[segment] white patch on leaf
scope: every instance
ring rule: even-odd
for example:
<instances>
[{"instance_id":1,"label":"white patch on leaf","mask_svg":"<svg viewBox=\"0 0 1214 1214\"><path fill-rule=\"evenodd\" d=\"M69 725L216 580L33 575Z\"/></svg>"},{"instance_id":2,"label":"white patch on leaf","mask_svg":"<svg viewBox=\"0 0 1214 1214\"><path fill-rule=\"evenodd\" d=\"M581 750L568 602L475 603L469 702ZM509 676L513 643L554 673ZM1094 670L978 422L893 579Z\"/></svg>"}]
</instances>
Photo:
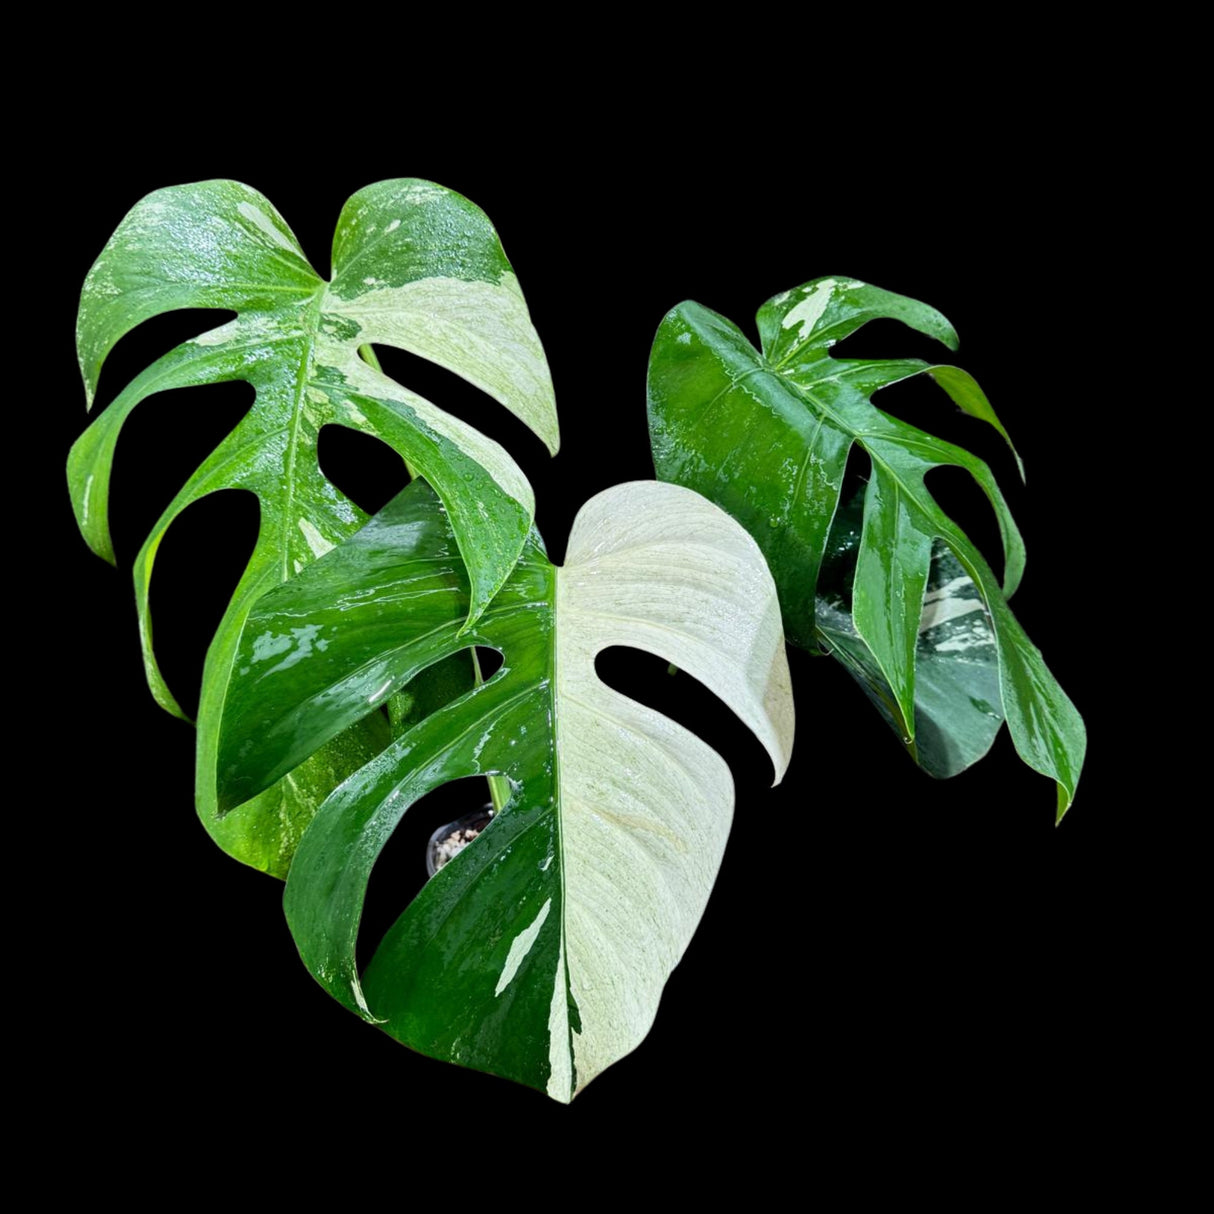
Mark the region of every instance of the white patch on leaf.
<instances>
[{"instance_id":1,"label":"white patch on leaf","mask_svg":"<svg viewBox=\"0 0 1214 1214\"><path fill-rule=\"evenodd\" d=\"M550 912L552 899L549 897L532 923L515 937L512 943L494 992L495 996L500 996L515 976L521 964L535 943L540 931Z\"/></svg>"},{"instance_id":2,"label":"white patch on leaf","mask_svg":"<svg viewBox=\"0 0 1214 1214\"><path fill-rule=\"evenodd\" d=\"M955 578L926 594L919 629L920 634L942 623L984 609L982 602L976 595L961 597L961 592L975 587L972 581L966 574ZM949 642L936 647L945 650Z\"/></svg>"},{"instance_id":3,"label":"white patch on leaf","mask_svg":"<svg viewBox=\"0 0 1214 1214\"><path fill-rule=\"evenodd\" d=\"M775 587L758 547L747 533L721 510L690 490L655 482L633 482L597 495L578 514L569 540L567 564L557 571L555 669L556 747L559 758L565 942L569 985L576 994L581 1028L571 1048L578 1089L640 1042L652 1024L663 987L699 923L719 867L733 814L733 782L726 763L708 745L678 724L602 684L594 670L595 655L616 644L652 652L693 675L728 703L770 752L778 781L787 765L793 730L791 690Z\"/></svg>"},{"instance_id":4,"label":"white patch on leaf","mask_svg":"<svg viewBox=\"0 0 1214 1214\"><path fill-rule=\"evenodd\" d=\"M267 632L256 638L253 644L252 662L257 663L285 654L284 659L265 673L270 674L289 668L312 653L314 643L321 650L327 647L327 642L316 639L322 630L322 625L309 624L298 628L293 628L287 633L277 635Z\"/></svg>"},{"instance_id":5,"label":"white patch on leaf","mask_svg":"<svg viewBox=\"0 0 1214 1214\"><path fill-rule=\"evenodd\" d=\"M287 651L291 646L291 637L285 634L276 635L271 632L267 632L254 639L252 658L252 662L260 662Z\"/></svg>"},{"instance_id":6,"label":"white patch on leaf","mask_svg":"<svg viewBox=\"0 0 1214 1214\"><path fill-rule=\"evenodd\" d=\"M963 652L973 649L990 645L993 641L989 631L982 623L976 622L966 631L935 646L936 652Z\"/></svg>"},{"instance_id":7,"label":"white patch on leaf","mask_svg":"<svg viewBox=\"0 0 1214 1214\"><path fill-rule=\"evenodd\" d=\"M564 942L563 937L559 947L548 1020L550 1072L546 1090L549 1097L567 1104L572 1098L572 1065L569 1044L568 1005L567 981L564 952Z\"/></svg>"},{"instance_id":8,"label":"white patch on leaf","mask_svg":"<svg viewBox=\"0 0 1214 1214\"><path fill-rule=\"evenodd\" d=\"M430 183L418 181L414 182L403 188L398 197L404 200L417 204L443 199L449 196L449 191L440 186ZM398 220L389 225L389 230L398 224Z\"/></svg>"},{"instance_id":9,"label":"white patch on leaf","mask_svg":"<svg viewBox=\"0 0 1214 1214\"><path fill-rule=\"evenodd\" d=\"M323 536L317 528L307 519L301 517L298 521L298 526L305 538L314 557L319 558L333 549L334 544Z\"/></svg>"},{"instance_id":10,"label":"white patch on leaf","mask_svg":"<svg viewBox=\"0 0 1214 1214\"><path fill-rule=\"evenodd\" d=\"M783 317L782 324L783 329L788 329L799 323L802 326L797 340L804 341L808 339L832 298L836 280L832 279L824 279L816 284L810 292Z\"/></svg>"},{"instance_id":11,"label":"white patch on leaf","mask_svg":"<svg viewBox=\"0 0 1214 1214\"><path fill-rule=\"evenodd\" d=\"M351 980L351 988L354 999L360 1011L366 1020L374 1024L386 1023L383 1019L374 1015L368 1005L360 982L356 977Z\"/></svg>"},{"instance_id":12,"label":"white patch on leaf","mask_svg":"<svg viewBox=\"0 0 1214 1214\"><path fill-rule=\"evenodd\" d=\"M249 220L275 243L282 248L297 256L299 252L293 243L273 222L270 217L251 203L245 201L238 204L237 209L240 214Z\"/></svg>"},{"instance_id":13,"label":"white patch on leaf","mask_svg":"<svg viewBox=\"0 0 1214 1214\"><path fill-rule=\"evenodd\" d=\"M193 339L193 345L205 347L224 345L236 335L238 327L238 321L232 321L200 335Z\"/></svg>"},{"instance_id":14,"label":"white patch on leaf","mask_svg":"<svg viewBox=\"0 0 1214 1214\"><path fill-rule=\"evenodd\" d=\"M323 310L328 313L348 317L360 325L359 342L392 345L418 355L452 371L501 402L535 432L555 454L559 439L554 396L548 364L513 273L505 272L500 283L437 277L362 292L347 300L330 291Z\"/></svg>"}]
</instances>

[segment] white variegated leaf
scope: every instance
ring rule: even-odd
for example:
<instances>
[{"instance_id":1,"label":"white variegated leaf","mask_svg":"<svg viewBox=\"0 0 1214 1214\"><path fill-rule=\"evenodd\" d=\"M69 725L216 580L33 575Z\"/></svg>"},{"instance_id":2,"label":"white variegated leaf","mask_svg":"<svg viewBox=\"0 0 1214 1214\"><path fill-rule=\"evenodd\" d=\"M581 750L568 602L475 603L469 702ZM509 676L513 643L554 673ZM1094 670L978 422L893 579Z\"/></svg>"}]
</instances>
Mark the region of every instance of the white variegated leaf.
<instances>
[{"instance_id":1,"label":"white variegated leaf","mask_svg":"<svg viewBox=\"0 0 1214 1214\"><path fill-rule=\"evenodd\" d=\"M447 368L496 397L556 451L558 425L545 357L509 264L488 218L468 200L433 183L400 179L366 187L349 200L337 224L331 283L314 272L284 220L264 196L237 181L209 181L157 191L134 206L87 275L77 329L79 357L90 405L104 358L123 335L149 317L180 308L230 308L237 317L171 350L131 382L76 443L69 459L69 479L80 528L97 553L113 560L108 521L108 487L115 446L126 417L144 400L166 390L243 379L256 389L253 408L192 475L156 523L135 562L136 590L147 677L159 703L181 713L155 662L148 594L156 553L171 523L193 502L222 489L244 489L257 495L262 516L256 547L209 649L200 701L197 791L200 815L220 844L246 862L284 876L300 832L325 794L367 756L368 738L336 741L290 781L228 819L215 812L215 730L228 690L236 636L256 597L294 575L358 529L367 517L321 473L317 460L318 433L330 424L381 438L431 483L446 507L470 576L469 619L481 614L508 575L526 540L534 510L533 491L503 447L368 365L372 343L399 346Z\"/></svg>"},{"instance_id":2,"label":"white variegated leaf","mask_svg":"<svg viewBox=\"0 0 1214 1214\"><path fill-rule=\"evenodd\" d=\"M733 784L725 761L685 728L604 685L595 674L595 656L613 645L639 647L674 662L726 701L768 749L779 779L787 764L794 724L776 591L758 548L740 527L702 497L676 486L638 481L602 493L585 506L575 522L564 567L554 568L535 539L487 613L465 634L466 576L435 499L411 487L350 541L256 605L241 641L238 690L223 728L220 770L224 796L234 803L260 791L431 663L470 644L499 649L504 663L489 681L422 721L334 791L304 836L288 881L285 908L302 955L320 981L343 1003L422 1052L514 1078L564 1101L642 1040L653 1020L662 988L698 925L719 866L733 811ZM480 837L437 873L385 936L364 975L356 967L355 946L365 890L375 860L403 814L427 791L459 776L504 774L513 790L506 805Z\"/></svg>"}]
</instances>

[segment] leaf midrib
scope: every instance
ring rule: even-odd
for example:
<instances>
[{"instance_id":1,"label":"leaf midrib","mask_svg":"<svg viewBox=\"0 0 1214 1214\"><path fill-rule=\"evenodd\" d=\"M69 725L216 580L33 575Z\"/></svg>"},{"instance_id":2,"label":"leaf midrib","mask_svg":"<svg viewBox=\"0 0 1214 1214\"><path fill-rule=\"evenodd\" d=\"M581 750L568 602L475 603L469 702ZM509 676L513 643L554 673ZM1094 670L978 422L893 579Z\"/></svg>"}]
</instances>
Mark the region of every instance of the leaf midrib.
<instances>
[{"instance_id":1,"label":"leaf midrib","mask_svg":"<svg viewBox=\"0 0 1214 1214\"><path fill-rule=\"evenodd\" d=\"M891 479L933 524L933 538L949 539L946 535L937 531L938 524L931 517L931 512L921 505L918 497L888 462L875 453L865 442L865 438L889 438L893 441L900 441L901 435L897 439L874 432L856 430L807 387L798 383L778 370L778 366L768 363L764 355L758 354L767 365L769 372L791 387L798 395L819 412L819 431L823 414L843 433L850 436L852 442L859 442L871 460L883 469ZM871 408L875 408L865 396L864 401Z\"/></svg>"},{"instance_id":2,"label":"leaf midrib","mask_svg":"<svg viewBox=\"0 0 1214 1214\"><path fill-rule=\"evenodd\" d=\"M822 417L828 417L841 432L851 436L851 442L859 442L874 465L879 466L890 479L896 496L900 492L913 504L917 512L928 521L931 538L939 538L949 544L957 558L971 575L985 605L987 598L976 570L969 570L969 564L958 550L957 537L946 532L928 509L888 462L882 458L863 440L867 437L878 438L890 437L890 441L899 441L903 436L892 437L854 429L835 411L814 394L811 387L800 384L774 366L768 363L772 374L776 375L810 405L818 411L819 424L814 436L820 431ZM857 625L857 634L865 644L869 643ZM883 664L878 660L878 664L889 681L889 672L884 670ZM923 611L921 602L916 619L916 626ZM864 396L865 403L874 408L870 400ZM905 719L905 714L899 704L899 710ZM766 362L765 356L760 353L760 357ZM815 621L815 633L819 631ZM925 485L922 492L927 493Z\"/></svg>"},{"instance_id":3,"label":"leaf midrib","mask_svg":"<svg viewBox=\"0 0 1214 1214\"><path fill-rule=\"evenodd\" d=\"M303 326L305 349L297 371L295 393L289 430L286 478L286 495L281 521L280 549L282 582L289 580L291 573L288 565L289 555L290 519L293 513L296 483L295 475L304 398L311 376L313 357L326 286L322 282L314 293Z\"/></svg>"},{"instance_id":4,"label":"leaf midrib","mask_svg":"<svg viewBox=\"0 0 1214 1214\"><path fill-rule=\"evenodd\" d=\"M550 566L552 583L553 623L550 645L551 678L549 684L550 714L552 723L553 783L557 798L555 822L561 893L560 954L564 971L565 1025L565 1047L569 1061L569 1099L576 1091L576 1068L569 1011L569 1002L571 997L570 956L567 941L568 874L564 841L560 746L559 741L560 718L557 701L559 688L558 641L560 629L563 567ZM549 1070L549 1082L551 1082L551 1047L550 1043Z\"/></svg>"}]
</instances>

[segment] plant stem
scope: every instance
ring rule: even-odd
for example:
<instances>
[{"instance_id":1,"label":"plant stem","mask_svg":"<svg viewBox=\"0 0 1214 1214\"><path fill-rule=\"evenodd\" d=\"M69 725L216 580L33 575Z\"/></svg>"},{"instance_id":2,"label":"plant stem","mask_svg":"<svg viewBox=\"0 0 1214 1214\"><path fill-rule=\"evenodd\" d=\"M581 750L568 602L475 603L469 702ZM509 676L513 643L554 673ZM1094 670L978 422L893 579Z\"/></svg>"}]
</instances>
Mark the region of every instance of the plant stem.
<instances>
[{"instance_id":1,"label":"plant stem","mask_svg":"<svg viewBox=\"0 0 1214 1214\"><path fill-rule=\"evenodd\" d=\"M501 811L509 798L511 790L508 779L501 775L488 775L487 780L489 786L491 798L495 814ZM471 650L475 681L477 685L481 685L484 681L475 647Z\"/></svg>"}]
</instances>

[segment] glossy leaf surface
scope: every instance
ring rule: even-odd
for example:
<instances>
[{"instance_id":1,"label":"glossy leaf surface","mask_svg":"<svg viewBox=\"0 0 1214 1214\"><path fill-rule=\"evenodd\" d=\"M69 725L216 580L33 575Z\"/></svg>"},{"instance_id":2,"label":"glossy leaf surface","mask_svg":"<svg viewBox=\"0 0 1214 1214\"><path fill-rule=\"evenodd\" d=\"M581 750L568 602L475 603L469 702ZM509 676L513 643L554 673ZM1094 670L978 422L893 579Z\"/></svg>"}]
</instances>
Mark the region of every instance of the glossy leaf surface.
<instances>
[{"instance_id":1,"label":"glossy leaf surface","mask_svg":"<svg viewBox=\"0 0 1214 1214\"><path fill-rule=\"evenodd\" d=\"M917 762L929 774L942 778L957 774L987 754L1003 722L1000 704L998 653L994 634L975 583L941 540L934 541L916 647L915 727L911 741L891 690L871 651L859 636L851 612L851 588L862 523L863 493L836 515L817 587L816 628L819 641L850 673Z\"/></svg>"},{"instance_id":2,"label":"glossy leaf surface","mask_svg":"<svg viewBox=\"0 0 1214 1214\"><path fill-rule=\"evenodd\" d=\"M677 486L635 481L597 495L577 515L564 567L553 567L534 538L513 575L472 629L460 634L467 611L467 580L446 517L425 485L412 485L355 537L256 604L241 639L235 686L222 732L220 766L225 803L234 804L271 784L426 667L471 644L498 649L504 662L491 679L423 720L335 790L305 833L288 878L285 909L302 956L318 980L341 1002L420 1052L519 1080L566 1102L598 1073L639 1043L652 1022L663 985L691 939L715 878L732 816L733 784L724 760L686 729L601 684L594 671L596 653L623 644L659 654L695 676L728 703L767 748L781 777L793 738L792 704L775 588L756 545L736 523L701 497ZM513 795L487 829L432 878L388 932L363 976L356 967L355 942L371 868L403 814L426 792L453 779L495 772L507 776Z\"/></svg>"},{"instance_id":3,"label":"glossy leaf surface","mask_svg":"<svg viewBox=\"0 0 1214 1214\"><path fill-rule=\"evenodd\" d=\"M919 373L929 373L961 409L1006 433L978 384L962 369L914 360L834 359L829 348L874 318L895 318L955 349L957 337L944 317L928 306L855 280L828 277L778 295L759 310L760 352L732 322L691 301L667 314L655 339L649 370L649 428L658 476L703 492L746 526L762 547L777 581L788 637L806 648L828 647L881 691L890 720L909 743L916 735L917 703L922 711L939 687L917 689L921 631L934 549L944 544L983 598L998 659L999 705L1022 759L1057 782L1059 818L1073 799L1086 745L1082 720L1009 610L1006 600L1018 583L1025 563L1022 541L993 476L982 459L877 410L869 398L880 388ZM822 635L817 604L819 576L838 508L847 459L855 445L866 453L871 466L847 599L852 626L863 650ZM984 491L996 513L1004 546L1003 586L962 530L939 507L924 483L927 472L942 466L963 467ZM956 756L981 753L980 734L950 747ZM962 638L951 638L951 652L961 652ZM972 637L975 646L987 644L986 633Z\"/></svg>"},{"instance_id":4,"label":"glossy leaf surface","mask_svg":"<svg viewBox=\"0 0 1214 1214\"><path fill-rule=\"evenodd\" d=\"M71 449L69 480L79 526L95 552L113 561L108 522L108 486L116 441L129 412L151 395L170 389L230 380L247 380L257 393L250 412L203 462L158 520L135 561L136 590L147 677L158 702L181 715L154 659L148 593L156 552L170 524L189 504L219 489L238 488L256 494L262 515L256 547L208 652L199 711L198 803L204 821L223 846L247 863L283 874L295 842L319 800L378 745L364 727L329 747L260 802L225 821L214 812L215 726L226 696L236 637L253 601L356 531L367 517L319 471L316 452L319 429L329 423L361 431L385 441L432 484L446 507L470 576L469 620L480 615L509 574L529 532L534 503L530 487L518 466L498 444L382 375L358 354L374 342L410 351L453 371L498 399L556 450L557 428L549 370L510 266L488 218L467 199L426 181L382 181L355 194L342 211L334 240L332 281L326 282L311 268L285 221L262 194L234 181L210 181L157 191L135 205L87 275L78 316L78 352L90 406L105 356L125 333L152 316L179 308L230 308L237 318L172 349L131 382Z\"/></svg>"}]
</instances>

